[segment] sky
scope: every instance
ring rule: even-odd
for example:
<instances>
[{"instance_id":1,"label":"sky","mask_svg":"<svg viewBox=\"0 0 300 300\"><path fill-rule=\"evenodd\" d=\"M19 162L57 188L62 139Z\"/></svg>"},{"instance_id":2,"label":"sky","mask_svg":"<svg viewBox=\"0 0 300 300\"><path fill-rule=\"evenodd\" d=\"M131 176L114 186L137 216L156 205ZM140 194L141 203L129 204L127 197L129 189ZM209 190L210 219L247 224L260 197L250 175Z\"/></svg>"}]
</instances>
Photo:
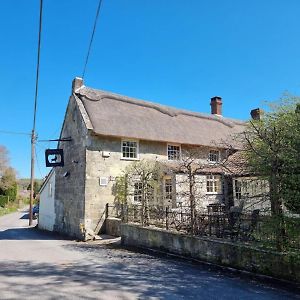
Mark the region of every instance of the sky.
<instances>
[{"instance_id":1,"label":"sky","mask_svg":"<svg viewBox=\"0 0 300 300\"><path fill-rule=\"evenodd\" d=\"M223 116L247 120L251 109L260 107L264 100L275 101L286 91L296 95L300 95L300 29L299 22L300 0L254 0L248 1L234 0L103 0L91 53L83 84L91 87L193 111L210 113L210 98L217 95L223 97ZM30 136L6 134L2 131L30 133L32 129L36 71L39 10L39 0L0 0L1 13L0 24L1 32L0 55L0 84L1 88L0 105L1 116L0 127L0 145L6 146L10 154L10 163L17 170L19 178L30 177ZM40 75L36 127L39 141L58 138L71 90L72 79L82 74L96 12L98 0L44 0L41 48ZM36 178L43 178L50 170L45 167L44 152L46 148L56 148L56 142L37 142Z\"/></svg>"}]
</instances>

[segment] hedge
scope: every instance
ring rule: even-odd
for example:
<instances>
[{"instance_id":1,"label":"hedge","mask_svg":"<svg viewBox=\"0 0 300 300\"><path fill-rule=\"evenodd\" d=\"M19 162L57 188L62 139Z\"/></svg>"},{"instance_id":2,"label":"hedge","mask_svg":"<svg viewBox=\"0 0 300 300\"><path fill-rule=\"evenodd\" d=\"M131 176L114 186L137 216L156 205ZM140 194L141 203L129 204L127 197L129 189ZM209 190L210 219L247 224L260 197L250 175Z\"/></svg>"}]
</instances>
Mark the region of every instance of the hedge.
<instances>
[{"instance_id":1,"label":"hedge","mask_svg":"<svg viewBox=\"0 0 300 300\"><path fill-rule=\"evenodd\" d=\"M9 200L9 196L0 195L0 206L2 207L6 206L4 205L7 204Z\"/></svg>"}]
</instances>

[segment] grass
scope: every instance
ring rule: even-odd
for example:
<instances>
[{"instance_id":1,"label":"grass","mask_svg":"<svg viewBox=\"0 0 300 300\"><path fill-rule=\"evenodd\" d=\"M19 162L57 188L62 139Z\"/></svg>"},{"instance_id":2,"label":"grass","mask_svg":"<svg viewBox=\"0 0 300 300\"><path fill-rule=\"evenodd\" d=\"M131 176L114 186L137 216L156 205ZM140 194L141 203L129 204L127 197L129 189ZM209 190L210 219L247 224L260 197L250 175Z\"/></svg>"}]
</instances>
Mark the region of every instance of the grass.
<instances>
[{"instance_id":1,"label":"grass","mask_svg":"<svg viewBox=\"0 0 300 300\"><path fill-rule=\"evenodd\" d=\"M18 207L19 206L14 207L15 206L11 207L0 207L0 216L1 216L12 213L16 211L17 211Z\"/></svg>"},{"instance_id":2,"label":"grass","mask_svg":"<svg viewBox=\"0 0 300 300\"><path fill-rule=\"evenodd\" d=\"M0 216L1 216L15 212L16 212L19 207L19 202L17 199L16 201L7 203L4 207L1 207L0 205ZM20 203L27 204L27 199L21 199L24 200Z\"/></svg>"}]
</instances>

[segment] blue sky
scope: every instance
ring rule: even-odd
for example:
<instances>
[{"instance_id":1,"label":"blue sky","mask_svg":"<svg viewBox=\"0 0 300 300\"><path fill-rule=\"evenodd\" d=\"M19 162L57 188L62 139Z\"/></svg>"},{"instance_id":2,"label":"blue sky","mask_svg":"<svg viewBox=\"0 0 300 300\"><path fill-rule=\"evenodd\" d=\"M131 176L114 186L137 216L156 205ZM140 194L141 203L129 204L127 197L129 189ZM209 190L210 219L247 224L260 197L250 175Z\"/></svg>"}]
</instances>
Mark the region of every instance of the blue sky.
<instances>
[{"instance_id":1,"label":"blue sky","mask_svg":"<svg viewBox=\"0 0 300 300\"><path fill-rule=\"evenodd\" d=\"M247 120L251 109L260 106L263 100L277 100L285 90L300 95L300 29L299 22L300 0L254 0L250 1L234 0L201 1L197 0L103 0L95 38L85 78L85 84L92 87L190 110L210 113L209 100L214 95L223 96L223 116ZM81 76L95 15L98 0L44 0L44 7L37 123L38 139L58 138L66 107L71 90L71 81L76 76ZM0 101L1 115L0 130L31 132L35 81L39 0L2 0L0 24L1 32L0 63L0 74L1 92ZM19 177L30 177L30 138L26 136L0 134L0 143L8 148L12 165L18 172ZM36 177L44 177L49 170L44 167L44 150L48 147L56 147L55 143L37 143L37 154Z\"/></svg>"}]
</instances>

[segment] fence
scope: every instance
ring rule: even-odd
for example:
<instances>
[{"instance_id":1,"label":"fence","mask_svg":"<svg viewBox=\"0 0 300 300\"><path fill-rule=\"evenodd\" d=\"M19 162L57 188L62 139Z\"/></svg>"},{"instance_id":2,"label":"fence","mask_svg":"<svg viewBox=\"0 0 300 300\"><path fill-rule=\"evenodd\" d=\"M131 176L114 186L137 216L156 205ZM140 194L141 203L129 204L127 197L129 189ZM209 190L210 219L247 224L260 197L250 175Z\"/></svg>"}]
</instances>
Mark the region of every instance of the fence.
<instances>
[{"instance_id":1,"label":"fence","mask_svg":"<svg viewBox=\"0 0 300 300\"><path fill-rule=\"evenodd\" d=\"M276 225L279 220L269 216L260 216L257 209L252 211L252 213L228 212L222 205L213 205L208 208L207 212L199 211L195 209L193 210L189 207L184 207L172 208L159 206L125 205L114 206L106 204L106 216L113 216L121 218L124 223L133 223L140 224L144 226L152 226L195 236L206 236L245 242L268 248L274 248L278 246L278 236L275 231ZM300 218L289 218L285 217L283 221L283 234L281 242L284 247L300 250Z\"/></svg>"}]
</instances>

